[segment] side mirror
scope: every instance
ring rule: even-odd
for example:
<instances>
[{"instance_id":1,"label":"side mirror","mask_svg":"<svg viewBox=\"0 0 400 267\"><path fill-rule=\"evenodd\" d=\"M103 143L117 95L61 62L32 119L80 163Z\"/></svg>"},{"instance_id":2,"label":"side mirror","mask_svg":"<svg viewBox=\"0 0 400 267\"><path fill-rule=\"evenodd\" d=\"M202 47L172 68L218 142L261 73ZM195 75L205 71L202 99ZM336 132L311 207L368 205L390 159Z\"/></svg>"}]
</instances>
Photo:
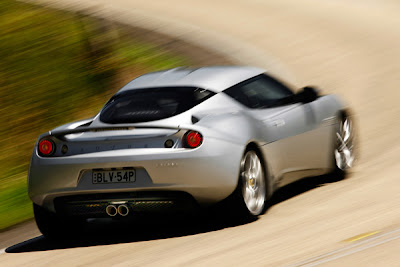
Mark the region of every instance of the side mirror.
<instances>
[{"instance_id":1,"label":"side mirror","mask_svg":"<svg viewBox=\"0 0 400 267\"><path fill-rule=\"evenodd\" d=\"M318 91L315 87L307 86L306 86L297 94L299 102L306 103L312 102L318 98Z\"/></svg>"}]
</instances>

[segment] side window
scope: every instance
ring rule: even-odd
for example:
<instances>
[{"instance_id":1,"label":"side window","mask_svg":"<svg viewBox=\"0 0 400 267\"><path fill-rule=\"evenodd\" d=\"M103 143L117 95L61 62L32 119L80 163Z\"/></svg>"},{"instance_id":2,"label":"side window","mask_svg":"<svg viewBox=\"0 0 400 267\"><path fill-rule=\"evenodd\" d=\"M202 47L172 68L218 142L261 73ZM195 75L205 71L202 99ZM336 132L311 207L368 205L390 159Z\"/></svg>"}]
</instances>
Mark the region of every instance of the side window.
<instances>
[{"instance_id":1,"label":"side window","mask_svg":"<svg viewBox=\"0 0 400 267\"><path fill-rule=\"evenodd\" d=\"M265 108L273 106L277 104L282 99L294 95L286 86L274 79L266 75L261 75L256 77L235 86L227 89L224 92L239 102L246 106L250 108Z\"/></svg>"}]
</instances>

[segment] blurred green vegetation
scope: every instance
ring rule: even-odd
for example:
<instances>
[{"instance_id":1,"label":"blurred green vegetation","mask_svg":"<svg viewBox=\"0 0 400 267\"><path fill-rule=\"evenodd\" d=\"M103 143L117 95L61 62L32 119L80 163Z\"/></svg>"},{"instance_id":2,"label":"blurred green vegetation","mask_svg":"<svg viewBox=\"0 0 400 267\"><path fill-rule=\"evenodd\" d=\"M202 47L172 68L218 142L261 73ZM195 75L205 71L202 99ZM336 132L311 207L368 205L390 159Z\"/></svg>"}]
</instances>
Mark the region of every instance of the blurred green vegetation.
<instances>
[{"instance_id":1,"label":"blurred green vegetation","mask_svg":"<svg viewBox=\"0 0 400 267\"><path fill-rule=\"evenodd\" d=\"M36 139L40 134L65 123L94 116L110 96L117 91L122 84L138 75L148 71L191 64L187 60L135 39L108 21L93 18L86 15L54 10L9 0L2 0L0 7L0 97L1 101L0 112L0 230L32 217L32 206L27 194L26 181L30 158Z\"/></svg>"}]
</instances>

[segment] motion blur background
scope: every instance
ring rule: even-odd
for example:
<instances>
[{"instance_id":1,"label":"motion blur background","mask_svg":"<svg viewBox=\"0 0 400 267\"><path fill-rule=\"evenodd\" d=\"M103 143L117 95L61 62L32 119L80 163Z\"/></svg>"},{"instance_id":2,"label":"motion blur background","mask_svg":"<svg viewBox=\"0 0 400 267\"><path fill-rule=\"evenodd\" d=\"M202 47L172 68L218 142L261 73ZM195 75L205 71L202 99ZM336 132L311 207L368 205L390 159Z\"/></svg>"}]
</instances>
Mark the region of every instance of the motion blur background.
<instances>
[{"instance_id":1,"label":"motion blur background","mask_svg":"<svg viewBox=\"0 0 400 267\"><path fill-rule=\"evenodd\" d=\"M26 181L30 158L37 136L67 122L88 118L96 115L105 102L125 84L135 77L147 72L182 66L198 66L208 64L231 64L231 61L217 54L159 33L124 24L111 19L106 19L94 9L63 11L58 8L39 5L33 1L2 0L0 7L0 73L1 124L0 141L0 214L0 232L10 226L31 218L33 214L30 200L27 195Z\"/></svg>"},{"instance_id":2,"label":"motion blur background","mask_svg":"<svg viewBox=\"0 0 400 267\"><path fill-rule=\"evenodd\" d=\"M26 180L30 157L36 140L40 134L65 123L94 116L111 95L115 93L122 85L136 76L149 71L191 64L189 59L170 51L161 45L147 42L137 37L142 32L82 13L60 11L11 0L2 0L0 6L0 97L1 101L0 134L0 230L32 217L32 208L26 192Z\"/></svg>"},{"instance_id":3,"label":"motion blur background","mask_svg":"<svg viewBox=\"0 0 400 267\"><path fill-rule=\"evenodd\" d=\"M128 252L121 257L99 257L101 248L76 249L73 255L85 255L88 264L102 259L104 264L128 263L134 258L142 263L180 265L233 263L282 265L348 245L345 240L359 240L350 237L366 233L378 233L400 228L400 193L399 189L400 157L400 108L398 104L400 96L400 2L396 0L335 0L205 0L201 1L81 0L29 0L36 4L48 3L67 11L62 11L10 0L2 0L0 6L0 110L0 230L32 217L31 204L26 194L26 179L30 156L38 135L66 122L94 116L110 95L116 92L121 85L144 72L183 65L236 64L252 65L265 68L299 87L310 84L319 86L323 93L337 93L352 109L358 124L361 158L347 180L329 184L319 183L299 189L295 186L284 190L291 196L278 200L274 199L274 205L258 220L249 224L195 235L166 240L151 240L149 247L138 241L123 245L114 244L115 250ZM356 265L379 263L385 266L398 266L398 257L393 251L400 245L397 236L392 243L381 249L359 255ZM42 254L28 253L24 259L5 255L12 262L19 260L29 262L30 256L40 262ZM53 253L76 264L66 250ZM53 257L52 262L57 263L57 257ZM148 29L132 28L132 25Z\"/></svg>"}]
</instances>

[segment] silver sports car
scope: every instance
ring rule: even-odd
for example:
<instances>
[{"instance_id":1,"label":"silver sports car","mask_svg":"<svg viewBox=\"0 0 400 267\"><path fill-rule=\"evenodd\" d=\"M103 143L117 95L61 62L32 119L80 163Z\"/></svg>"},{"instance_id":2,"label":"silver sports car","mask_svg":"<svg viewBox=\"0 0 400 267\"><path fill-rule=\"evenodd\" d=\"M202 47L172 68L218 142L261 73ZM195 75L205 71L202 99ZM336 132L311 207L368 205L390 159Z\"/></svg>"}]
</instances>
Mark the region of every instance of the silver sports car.
<instances>
[{"instance_id":1,"label":"silver sports car","mask_svg":"<svg viewBox=\"0 0 400 267\"><path fill-rule=\"evenodd\" d=\"M104 217L125 218L139 214L167 212L178 212L211 205L227 199L236 212L242 216L257 216L263 213L267 201L276 189L301 178L335 172L341 176L352 166L355 158L354 138L355 134L351 116L336 96L331 95L321 96L311 87L305 87L297 93L259 68L231 66L215 67L179 68L146 74L131 81L112 97L95 117L61 126L44 134L39 137L32 156L28 180L29 195L33 202L36 221L41 232L47 236L55 236L77 227L88 218Z\"/></svg>"}]
</instances>

